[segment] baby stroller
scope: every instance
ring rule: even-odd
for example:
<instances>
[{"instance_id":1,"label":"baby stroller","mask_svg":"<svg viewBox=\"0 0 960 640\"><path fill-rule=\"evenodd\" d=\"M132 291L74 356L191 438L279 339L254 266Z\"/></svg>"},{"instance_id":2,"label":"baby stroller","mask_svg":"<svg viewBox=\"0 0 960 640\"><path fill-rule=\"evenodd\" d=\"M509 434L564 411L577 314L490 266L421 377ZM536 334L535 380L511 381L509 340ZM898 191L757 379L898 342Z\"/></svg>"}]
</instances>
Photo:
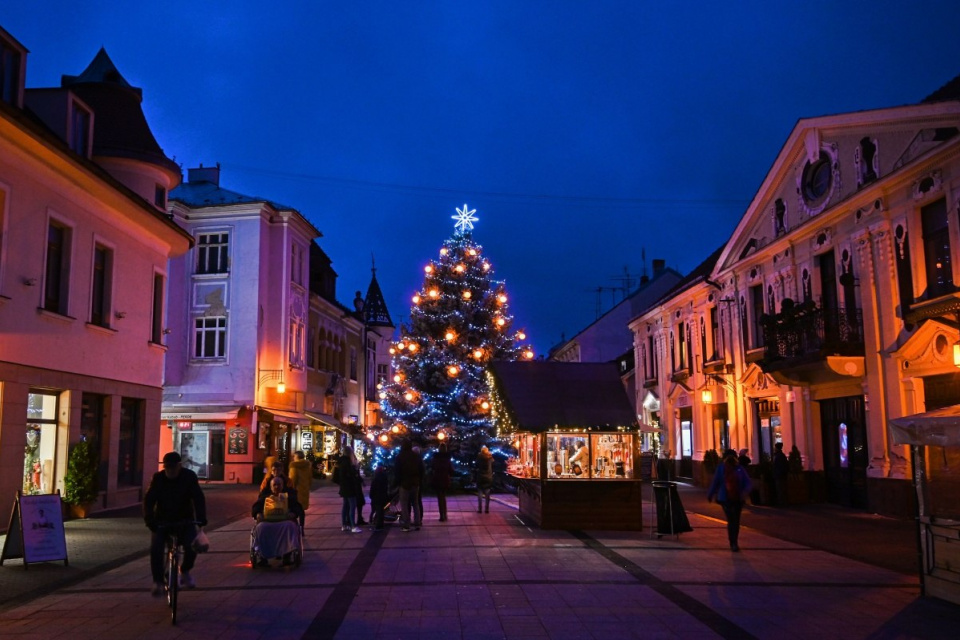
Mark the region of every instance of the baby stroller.
<instances>
[{"instance_id":1,"label":"baby stroller","mask_svg":"<svg viewBox=\"0 0 960 640\"><path fill-rule=\"evenodd\" d=\"M269 566L270 559L280 559L284 566L289 565L300 566L303 555L303 528L301 523L296 520L268 521L255 522L250 535L250 563L252 569Z\"/></svg>"}]
</instances>

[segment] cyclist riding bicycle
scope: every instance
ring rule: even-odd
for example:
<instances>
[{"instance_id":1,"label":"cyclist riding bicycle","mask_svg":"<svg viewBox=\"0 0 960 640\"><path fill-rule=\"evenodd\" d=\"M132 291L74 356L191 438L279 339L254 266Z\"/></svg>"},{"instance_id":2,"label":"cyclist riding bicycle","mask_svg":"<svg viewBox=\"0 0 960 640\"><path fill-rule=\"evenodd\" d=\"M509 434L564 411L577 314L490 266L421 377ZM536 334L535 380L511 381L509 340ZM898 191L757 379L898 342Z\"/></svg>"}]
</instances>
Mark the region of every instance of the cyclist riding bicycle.
<instances>
[{"instance_id":1,"label":"cyclist riding bicycle","mask_svg":"<svg viewBox=\"0 0 960 640\"><path fill-rule=\"evenodd\" d=\"M202 527L207 525L204 495L195 472L181 466L181 456L175 452L169 452L163 456L163 470L154 474L144 498L143 515L146 525L151 530L150 560L153 583L151 594L156 597L163 595L163 567L166 539L170 531L170 525L176 525L176 532L185 550L181 570L180 586L184 588L195 588L195 581L191 574L197 555L192 543L197 534L197 527L191 522L196 521Z\"/></svg>"}]
</instances>

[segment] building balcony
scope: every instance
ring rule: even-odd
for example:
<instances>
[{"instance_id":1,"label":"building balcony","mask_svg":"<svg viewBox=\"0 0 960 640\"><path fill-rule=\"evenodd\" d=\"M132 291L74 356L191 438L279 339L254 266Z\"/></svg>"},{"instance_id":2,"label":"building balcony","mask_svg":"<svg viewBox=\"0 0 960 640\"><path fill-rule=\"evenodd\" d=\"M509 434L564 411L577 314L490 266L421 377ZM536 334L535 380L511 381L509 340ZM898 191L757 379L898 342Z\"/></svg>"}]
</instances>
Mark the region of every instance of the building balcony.
<instances>
[{"instance_id":1,"label":"building balcony","mask_svg":"<svg viewBox=\"0 0 960 640\"><path fill-rule=\"evenodd\" d=\"M761 366L765 371L786 370L826 361L830 356L863 357L865 353L861 309L826 309L802 305L776 315L767 317L764 322L764 336L765 346Z\"/></svg>"}]
</instances>

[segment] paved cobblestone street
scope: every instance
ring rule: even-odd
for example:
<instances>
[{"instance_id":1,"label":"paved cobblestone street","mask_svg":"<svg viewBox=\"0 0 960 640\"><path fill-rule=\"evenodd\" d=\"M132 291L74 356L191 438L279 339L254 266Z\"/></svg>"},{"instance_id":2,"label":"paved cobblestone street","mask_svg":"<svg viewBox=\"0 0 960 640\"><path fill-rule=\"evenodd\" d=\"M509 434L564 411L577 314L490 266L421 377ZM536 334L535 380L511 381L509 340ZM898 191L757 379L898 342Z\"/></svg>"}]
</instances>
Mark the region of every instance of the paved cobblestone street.
<instances>
[{"instance_id":1,"label":"paved cobblestone street","mask_svg":"<svg viewBox=\"0 0 960 640\"><path fill-rule=\"evenodd\" d=\"M249 520L243 519L210 530L211 552L200 557L195 573L199 588L182 593L178 626L171 626L165 600L151 598L145 531L138 517L106 518L68 523L69 568L58 562L32 566L25 572L17 560L0 567L5 605L0 605L0 637L87 638L514 638L952 638L960 621L960 607L920 597L917 577L765 535L751 528L746 514L739 555L728 550L722 521L688 511L694 532L660 538L645 532L543 531L521 522L511 496L497 496L489 514L477 514L473 495L451 497L449 521L437 522L435 502L428 497L423 530L404 533L395 524L382 533L343 534L339 524L340 501L333 486L325 484L314 490L306 525L306 554L301 568L249 568ZM50 593L27 599L10 597L11 589L21 594L41 587L46 579ZM76 582L69 577L95 569L99 547L103 571ZM650 524L653 512L648 504L643 517Z\"/></svg>"}]
</instances>

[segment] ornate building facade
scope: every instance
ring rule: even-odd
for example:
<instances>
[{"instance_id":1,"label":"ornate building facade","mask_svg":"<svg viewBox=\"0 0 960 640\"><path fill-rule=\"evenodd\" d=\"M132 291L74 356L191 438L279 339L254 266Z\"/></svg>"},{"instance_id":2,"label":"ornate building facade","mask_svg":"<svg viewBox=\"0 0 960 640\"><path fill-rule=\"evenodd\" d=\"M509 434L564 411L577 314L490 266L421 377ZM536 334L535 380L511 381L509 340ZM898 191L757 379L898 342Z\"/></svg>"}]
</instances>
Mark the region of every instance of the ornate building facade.
<instances>
[{"instance_id":1,"label":"ornate building facade","mask_svg":"<svg viewBox=\"0 0 960 640\"><path fill-rule=\"evenodd\" d=\"M652 385L638 392L640 406L652 406L669 440L679 472L691 474L706 449L749 448L755 460L771 453L776 441L799 450L805 470L814 474L816 497L844 505L906 515L911 504L907 451L890 443L887 420L960 402L960 380L952 349L958 341L960 254L960 96L955 81L916 105L799 120L734 232L699 283L679 291L631 322L637 362L650 361ZM675 369L687 366L688 377L680 380Z\"/></svg>"}]
</instances>

